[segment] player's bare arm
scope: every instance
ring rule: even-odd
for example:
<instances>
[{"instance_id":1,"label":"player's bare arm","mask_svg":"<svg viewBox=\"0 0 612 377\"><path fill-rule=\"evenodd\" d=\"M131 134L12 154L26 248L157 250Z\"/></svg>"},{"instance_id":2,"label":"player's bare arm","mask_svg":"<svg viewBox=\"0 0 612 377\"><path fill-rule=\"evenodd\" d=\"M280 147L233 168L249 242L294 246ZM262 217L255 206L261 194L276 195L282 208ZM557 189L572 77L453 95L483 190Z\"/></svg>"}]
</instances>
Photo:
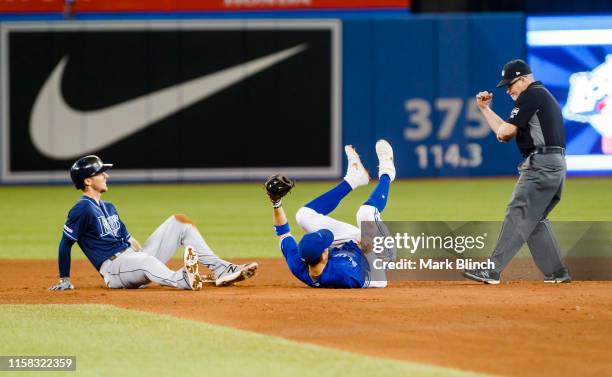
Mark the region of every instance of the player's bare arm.
<instances>
[{"instance_id":1,"label":"player's bare arm","mask_svg":"<svg viewBox=\"0 0 612 377\"><path fill-rule=\"evenodd\" d=\"M279 206L281 207L273 208L273 224L276 226L281 226L288 223L288 221L285 213L282 207L283 206Z\"/></svg>"}]
</instances>

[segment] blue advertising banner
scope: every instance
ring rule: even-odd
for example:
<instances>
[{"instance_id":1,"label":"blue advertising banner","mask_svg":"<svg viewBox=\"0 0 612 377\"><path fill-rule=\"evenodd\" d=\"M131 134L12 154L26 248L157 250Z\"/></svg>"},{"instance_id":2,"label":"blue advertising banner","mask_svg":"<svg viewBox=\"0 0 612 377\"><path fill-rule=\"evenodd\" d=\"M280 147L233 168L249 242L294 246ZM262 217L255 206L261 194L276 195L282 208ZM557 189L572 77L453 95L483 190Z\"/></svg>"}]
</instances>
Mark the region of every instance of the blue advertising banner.
<instances>
[{"instance_id":1,"label":"blue advertising banner","mask_svg":"<svg viewBox=\"0 0 612 377\"><path fill-rule=\"evenodd\" d=\"M525 49L523 16L508 14L504 15L458 16L428 16L394 20L344 20L343 28L343 142L356 146L368 167L376 167L376 157L372 146L377 138L387 138L395 148L398 173L400 177L483 176L514 175L520 156L514 142L503 144L498 143L477 108L474 97L479 91L486 90L494 93L493 109L504 119L512 108L512 100L500 89L495 89L503 64L509 60L523 57Z\"/></svg>"},{"instance_id":2,"label":"blue advertising banner","mask_svg":"<svg viewBox=\"0 0 612 377\"><path fill-rule=\"evenodd\" d=\"M68 22L0 22L1 69L0 102L2 109L0 183L68 182L67 168L80 155L94 153L118 163L114 177L128 181L257 180L279 170L296 178L335 178L344 174L342 144L354 144L371 172L376 170L375 140L385 137L394 147L399 178L515 175L520 156L514 143L498 144L473 100L477 92L487 90L494 93L493 108L503 119L509 114L513 103L503 90L495 89L504 62L525 56L524 16L517 14L487 15L446 15L344 16L328 14L314 19L302 15L280 19L230 20L225 19L163 20L88 20ZM230 129L236 145L249 153L219 161L213 141L224 139ZM268 135L287 126L286 146L292 153L272 153L276 141ZM136 145L143 153L126 158ZM154 144L169 152L160 155ZM232 77L219 76L227 71Z\"/></svg>"}]
</instances>

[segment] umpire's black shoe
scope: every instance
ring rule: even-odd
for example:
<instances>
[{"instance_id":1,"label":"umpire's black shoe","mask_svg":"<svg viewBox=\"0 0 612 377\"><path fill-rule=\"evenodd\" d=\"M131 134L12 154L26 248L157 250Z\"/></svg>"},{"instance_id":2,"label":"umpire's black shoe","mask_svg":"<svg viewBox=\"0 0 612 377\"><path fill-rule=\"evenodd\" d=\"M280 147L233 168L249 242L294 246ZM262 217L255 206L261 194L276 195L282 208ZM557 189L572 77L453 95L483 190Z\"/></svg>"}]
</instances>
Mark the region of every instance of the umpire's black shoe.
<instances>
[{"instance_id":1,"label":"umpire's black shoe","mask_svg":"<svg viewBox=\"0 0 612 377\"><path fill-rule=\"evenodd\" d=\"M571 277L569 273L569 269L567 268L562 268L548 276L545 276L544 281L546 283L570 283L571 281Z\"/></svg>"},{"instance_id":2,"label":"umpire's black shoe","mask_svg":"<svg viewBox=\"0 0 612 377\"><path fill-rule=\"evenodd\" d=\"M466 278L472 280L479 282L482 282L486 284L500 284L500 274L493 270L481 270L475 269L477 270L464 270L462 275Z\"/></svg>"}]
</instances>

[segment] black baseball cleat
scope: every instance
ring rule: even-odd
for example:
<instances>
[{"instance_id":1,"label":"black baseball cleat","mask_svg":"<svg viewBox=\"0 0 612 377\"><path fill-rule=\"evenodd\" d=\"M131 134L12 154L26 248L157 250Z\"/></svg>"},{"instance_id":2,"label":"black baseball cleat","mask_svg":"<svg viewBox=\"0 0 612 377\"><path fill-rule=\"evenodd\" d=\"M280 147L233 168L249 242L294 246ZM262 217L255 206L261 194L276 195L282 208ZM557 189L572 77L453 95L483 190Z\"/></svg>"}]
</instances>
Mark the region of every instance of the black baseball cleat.
<instances>
[{"instance_id":1,"label":"black baseball cleat","mask_svg":"<svg viewBox=\"0 0 612 377\"><path fill-rule=\"evenodd\" d=\"M464 270L462 274L465 278L475 281L494 285L500 283L500 274L493 270L481 270L475 269L477 270Z\"/></svg>"},{"instance_id":2,"label":"black baseball cleat","mask_svg":"<svg viewBox=\"0 0 612 377\"><path fill-rule=\"evenodd\" d=\"M571 277L569 273L569 269L567 268L562 268L548 276L545 276L544 281L544 283L550 283L554 284L559 283L570 283L571 281Z\"/></svg>"}]
</instances>

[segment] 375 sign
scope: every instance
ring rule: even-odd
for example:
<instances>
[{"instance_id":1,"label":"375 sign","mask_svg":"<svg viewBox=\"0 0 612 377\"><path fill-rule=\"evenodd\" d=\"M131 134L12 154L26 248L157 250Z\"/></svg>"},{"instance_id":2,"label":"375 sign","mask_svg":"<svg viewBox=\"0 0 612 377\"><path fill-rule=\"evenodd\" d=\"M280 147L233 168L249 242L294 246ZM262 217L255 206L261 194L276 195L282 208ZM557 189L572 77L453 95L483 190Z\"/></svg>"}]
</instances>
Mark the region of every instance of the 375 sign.
<instances>
[{"instance_id":1,"label":"375 sign","mask_svg":"<svg viewBox=\"0 0 612 377\"><path fill-rule=\"evenodd\" d=\"M418 158L418 165L420 169L425 170L432 167L438 169L445 167L458 168L475 168L480 166L483 160L482 155L482 147L477 141L485 138L490 134L490 129L473 98L464 99L453 97L447 98L441 97L431 102L423 98L413 98L406 100L404 106L407 116L407 123L403 132L404 139L413 143L423 142L414 146L414 152Z\"/></svg>"}]
</instances>

